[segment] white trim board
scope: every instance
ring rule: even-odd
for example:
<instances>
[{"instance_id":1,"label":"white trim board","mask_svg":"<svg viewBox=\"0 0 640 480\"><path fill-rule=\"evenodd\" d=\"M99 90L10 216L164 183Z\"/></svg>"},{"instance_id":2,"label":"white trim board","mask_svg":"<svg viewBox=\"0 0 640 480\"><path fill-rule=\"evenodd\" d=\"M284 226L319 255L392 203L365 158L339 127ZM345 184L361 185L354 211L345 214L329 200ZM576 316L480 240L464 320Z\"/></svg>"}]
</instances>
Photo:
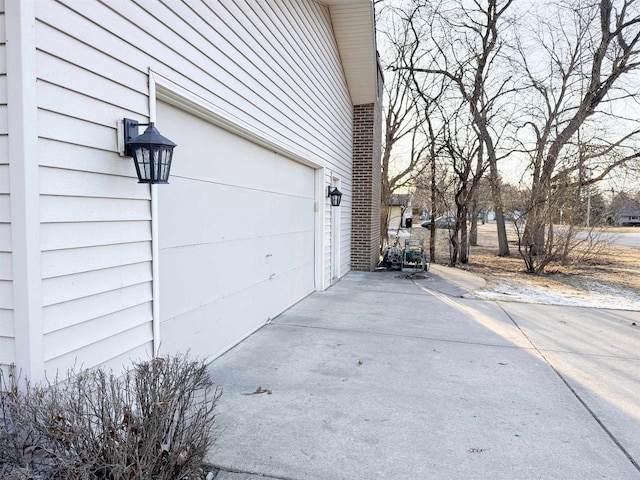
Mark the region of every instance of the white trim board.
<instances>
[{"instance_id":1,"label":"white trim board","mask_svg":"<svg viewBox=\"0 0 640 480\"><path fill-rule=\"evenodd\" d=\"M16 362L22 370L22 378L36 382L44 379L41 258L40 229L40 205L38 147L38 121L36 71L35 7L34 2L10 1L5 6L7 71L12 73L7 79L8 113L8 145L10 168L11 222L13 277L13 294Z\"/></svg>"}]
</instances>

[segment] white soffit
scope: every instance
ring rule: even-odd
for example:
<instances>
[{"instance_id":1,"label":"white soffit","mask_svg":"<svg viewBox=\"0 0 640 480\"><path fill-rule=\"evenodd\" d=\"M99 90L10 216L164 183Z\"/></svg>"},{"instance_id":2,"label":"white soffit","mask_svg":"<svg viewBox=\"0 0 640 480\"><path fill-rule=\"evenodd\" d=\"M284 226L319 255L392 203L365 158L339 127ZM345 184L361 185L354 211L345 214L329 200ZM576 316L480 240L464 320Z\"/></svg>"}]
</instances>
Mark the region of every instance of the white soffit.
<instances>
[{"instance_id":1,"label":"white soffit","mask_svg":"<svg viewBox=\"0 0 640 480\"><path fill-rule=\"evenodd\" d=\"M353 105L357 105L373 103L377 100L377 62L373 2L369 0L319 0L329 8L337 44Z\"/></svg>"}]
</instances>

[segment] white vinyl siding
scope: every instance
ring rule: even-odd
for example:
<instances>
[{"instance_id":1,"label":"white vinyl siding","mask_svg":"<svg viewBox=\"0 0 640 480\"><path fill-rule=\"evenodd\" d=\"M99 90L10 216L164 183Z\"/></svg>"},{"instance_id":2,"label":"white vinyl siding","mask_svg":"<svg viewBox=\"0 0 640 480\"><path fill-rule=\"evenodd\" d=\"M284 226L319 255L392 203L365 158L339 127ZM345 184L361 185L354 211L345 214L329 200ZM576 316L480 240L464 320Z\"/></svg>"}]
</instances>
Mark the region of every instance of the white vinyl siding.
<instances>
[{"instance_id":1,"label":"white vinyl siding","mask_svg":"<svg viewBox=\"0 0 640 480\"><path fill-rule=\"evenodd\" d=\"M39 151L40 173L44 357L48 371L64 371L73 365L89 367L119 358L123 364L129 358L152 354L151 219L149 189L136 183L132 161L117 155L116 120L125 116L148 117L148 95L147 76L103 55L43 22L36 23L39 123ZM38 7L38 14L57 8L56 4L43 2ZM118 73L130 82L130 86L122 86Z\"/></svg>"},{"instance_id":2,"label":"white vinyl siding","mask_svg":"<svg viewBox=\"0 0 640 480\"><path fill-rule=\"evenodd\" d=\"M6 49L6 39L4 5L4 0L0 0L0 365L6 365L15 362L15 344L14 339L15 335L13 307L11 220L8 154L7 84Z\"/></svg>"},{"instance_id":3,"label":"white vinyl siding","mask_svg":"<svg viewBox=\"0 0 640 480\"><path fill-rule=\"evenodd\" d=\"M43 297L44 358L47 370L64 370L74 364L88 366L152 354L151 201L148 187L137 183L131 159L117 155L116 121L126 116L146 123L149 117L149 70L154 71L220 109L231 119L339 175L343 192L341 260L348 262L351 182L352 106L335 41L328 8L311 0L277 0L257 2L234 0L180 2L153 0L123 1L41 0L36 3L37 80ZM3 139L2 79L0 75L0 153L5 146ZM186 162L177 147L174 162ZM324 255L325 270L329 268L330 255ZM347 262L341 268L343 275L349 269ZM1 335L6 322L0 317ZM171 194L171 186L159 186Z\"/></svg>"}]
</instances>

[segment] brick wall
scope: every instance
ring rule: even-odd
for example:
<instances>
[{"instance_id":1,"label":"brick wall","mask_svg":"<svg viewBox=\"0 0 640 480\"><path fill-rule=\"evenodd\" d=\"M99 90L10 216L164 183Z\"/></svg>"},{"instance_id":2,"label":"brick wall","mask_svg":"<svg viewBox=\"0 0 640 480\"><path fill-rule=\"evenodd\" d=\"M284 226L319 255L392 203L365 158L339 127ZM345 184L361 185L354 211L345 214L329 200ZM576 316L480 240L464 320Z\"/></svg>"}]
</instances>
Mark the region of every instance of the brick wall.
<instances>
[{"instance_id":1,"label":"brick wall","mask_svg":"<svg viewBox=\"0 0 640 480\"><path fill-rule=\"evenodd\" d=\"M351 266L352 270L371 271L375 268L379 258L381 181L381 106L378 102L370 104L354 106L353 147L353 180Z\"/></svg>"}]
</instances>

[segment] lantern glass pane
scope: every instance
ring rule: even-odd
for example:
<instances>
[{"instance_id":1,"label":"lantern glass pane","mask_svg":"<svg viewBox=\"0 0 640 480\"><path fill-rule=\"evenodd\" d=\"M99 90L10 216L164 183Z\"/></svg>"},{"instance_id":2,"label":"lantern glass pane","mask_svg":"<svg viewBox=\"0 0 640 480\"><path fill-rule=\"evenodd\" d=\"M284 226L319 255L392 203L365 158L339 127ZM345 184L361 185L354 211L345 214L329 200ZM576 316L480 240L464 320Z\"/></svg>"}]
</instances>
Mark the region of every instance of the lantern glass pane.
<instances>
[{"instance_id":1,"label":"lantern glass pane","mask_svg":"<svg viewBox=\"0 0 640 480\"><path fill-rule=\"evenodd\" d=\"M159 146L150 146L149 149L151 156L151 183L157 183L160 174L158 162L159 158Z\"/></svg>"},{"instance_id":2,"label":"lantern glass pane","mask_svg":"<svg viewBox=\"0 0 640 480\"><path fill-rule=\"evenodd\" d=\"M170 171L173 149L166 147L162 147L159 152L159 164L160 174L158 178L160 182L164 183L168 182Z\"/></svg>"},{"instance_id":3,"label":"lantern glass pane","mask_svg":"<svg viewBox=\"0 0 640 480\"><path fill-rule=\"evenodd\" d=\"M147 182L151 181L152 175L152 171L151 160L149 157L149 149L142 147L137 147L134 151L134 158L138 167L139 177L140 182Z\"/></svg>"}]
</instances>

